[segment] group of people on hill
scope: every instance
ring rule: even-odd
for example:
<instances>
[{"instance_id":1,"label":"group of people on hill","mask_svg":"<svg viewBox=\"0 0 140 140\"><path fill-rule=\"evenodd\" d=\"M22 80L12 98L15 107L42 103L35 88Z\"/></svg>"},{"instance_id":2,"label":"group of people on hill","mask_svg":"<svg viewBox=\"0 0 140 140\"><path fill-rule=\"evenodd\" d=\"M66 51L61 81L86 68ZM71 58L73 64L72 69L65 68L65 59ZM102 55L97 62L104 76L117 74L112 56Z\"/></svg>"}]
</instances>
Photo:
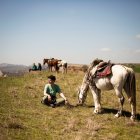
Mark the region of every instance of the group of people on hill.
<instances>
[{"instance_id":1,"label":"group of people on hill","mask_svg":"<svg viewBox=\"0 0 140 140\"><path fill-rule=\"evenodd\" d=\"M37 70L41 71L42 70L42 66L41 63L37 63L39 64L37 66L34 62L31 69L29 69L29 73L31 71L39 71Z\"/></svg>"}]
</instances>

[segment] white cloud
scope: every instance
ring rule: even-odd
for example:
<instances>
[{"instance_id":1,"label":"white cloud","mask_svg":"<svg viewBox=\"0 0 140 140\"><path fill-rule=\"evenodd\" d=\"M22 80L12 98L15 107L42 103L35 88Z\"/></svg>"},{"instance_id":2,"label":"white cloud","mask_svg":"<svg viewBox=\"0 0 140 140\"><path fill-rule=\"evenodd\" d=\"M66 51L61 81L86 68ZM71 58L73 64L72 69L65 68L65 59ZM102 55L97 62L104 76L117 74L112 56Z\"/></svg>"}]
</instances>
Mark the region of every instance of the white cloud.
<instances>
[{"instance_id":1,"label":"white cloud","mask_svg":"<svg viewBox=\"0 0 140 140\"><path fill-rule=\"evenodd\" d=\"M140 53L140 49L136 50L135 49L135 53Z\"/></svg>"},{"instance_id":2,"label":"white cloud","mask_svg":"<svg viewBox=\"0 0 140 140\"><path fill-rule=\"evenodd\" d=\"M137 34L136 37L138 39L140 39L140 34Z\"/></svg>"},{"instance_id":3,"label":"white cloud","mask_svg":"<svg viewBox=\"0 0 140 140\"><path fill-rule=\"evenodd\" d=\"M101 48L101 51L108 52L112 50L109 48Z\"/></svg>"}]
</instances>

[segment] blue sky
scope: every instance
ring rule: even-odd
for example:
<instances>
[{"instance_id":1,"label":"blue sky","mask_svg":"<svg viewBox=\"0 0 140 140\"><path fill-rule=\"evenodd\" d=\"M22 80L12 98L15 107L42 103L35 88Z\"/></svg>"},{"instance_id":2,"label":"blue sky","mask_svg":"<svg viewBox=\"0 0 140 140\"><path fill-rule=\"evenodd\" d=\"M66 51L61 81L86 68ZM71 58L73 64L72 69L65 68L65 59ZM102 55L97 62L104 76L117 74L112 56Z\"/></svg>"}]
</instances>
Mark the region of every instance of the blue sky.
<instances>
[{"instance_id":1,"label":"blue sky","mask_svg":"<svg viewBox=\"0 0 140 140\"><path fill-rule=\"evenodd\" d=\"M50 58L52 57L65 60L69 63L84 64L88 64L92 62L95 58L100 58L106 61L110 60L117 63L140 63L140 0L0 0L0 63L22 64L26 65L30 65L34 62L36 63L41 62L42 64L43 58Z\"/></svg>"}]
</instances>

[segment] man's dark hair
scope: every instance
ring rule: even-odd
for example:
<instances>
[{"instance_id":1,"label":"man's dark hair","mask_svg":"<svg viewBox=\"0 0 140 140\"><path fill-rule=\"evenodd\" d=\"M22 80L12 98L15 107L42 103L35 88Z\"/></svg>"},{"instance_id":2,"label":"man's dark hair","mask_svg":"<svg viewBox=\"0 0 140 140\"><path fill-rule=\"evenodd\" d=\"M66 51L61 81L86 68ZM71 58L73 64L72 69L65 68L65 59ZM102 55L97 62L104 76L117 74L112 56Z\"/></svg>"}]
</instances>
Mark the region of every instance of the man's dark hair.
<instances>
[{"instance_id":1,"label":"man's dark hair","mask_svg":"<svg viewBox=\"0 0 140 140\"><path fill-rule=\"evenodd\" d=\"M48 77L48 78L54 81L56 80L56 77L52 75L51 75L49 76Z\"/></svg>"}]
</instances>

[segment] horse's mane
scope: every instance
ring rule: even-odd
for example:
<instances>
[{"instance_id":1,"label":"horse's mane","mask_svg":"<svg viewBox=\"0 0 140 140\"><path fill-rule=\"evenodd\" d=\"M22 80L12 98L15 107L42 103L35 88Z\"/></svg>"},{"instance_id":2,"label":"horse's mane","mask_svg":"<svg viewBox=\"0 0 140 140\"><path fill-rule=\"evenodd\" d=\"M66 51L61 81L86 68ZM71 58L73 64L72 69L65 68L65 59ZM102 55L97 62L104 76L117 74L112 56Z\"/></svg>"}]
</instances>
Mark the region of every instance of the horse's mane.
<instances>
[{"instance_id":1,"label":"horse's mane","mask_svg":"<svg viewBox=\"0 0 140 140\"><path fill-rule=\"evenodd\" d=\"M89 73L91 69L97 65L101 62L103 62L103 60L101 59L95 58L97 59L93 60L89 67L87 71Z\"/></svg>"},{"instance_id":2,"label":"horse's mane","mask_svg":"<svg viewBox=\"0 0 140 140\"><path fill-rule=\"evenodd\" d=\"M93 62L89 65L92 67L96 66L97 65L101 62L103 62L103 60L101 59L96 58L97 59L93 60Z\"/></svg>"},{"instance_id":3,"label":"horse's mane","mask_svg":"<svg viewBox=\"0 0 140 140\"><path fill-rule=\"evenodd\" d=\"M86 71L85 79L86 79L90 80L92 76L91 76L90 72L93 68L94 67L100 63L101 62L103 62L103 60L97 58L94 60L93 61L88 68L87 73Z\"/></svg>"}]
</instances>

